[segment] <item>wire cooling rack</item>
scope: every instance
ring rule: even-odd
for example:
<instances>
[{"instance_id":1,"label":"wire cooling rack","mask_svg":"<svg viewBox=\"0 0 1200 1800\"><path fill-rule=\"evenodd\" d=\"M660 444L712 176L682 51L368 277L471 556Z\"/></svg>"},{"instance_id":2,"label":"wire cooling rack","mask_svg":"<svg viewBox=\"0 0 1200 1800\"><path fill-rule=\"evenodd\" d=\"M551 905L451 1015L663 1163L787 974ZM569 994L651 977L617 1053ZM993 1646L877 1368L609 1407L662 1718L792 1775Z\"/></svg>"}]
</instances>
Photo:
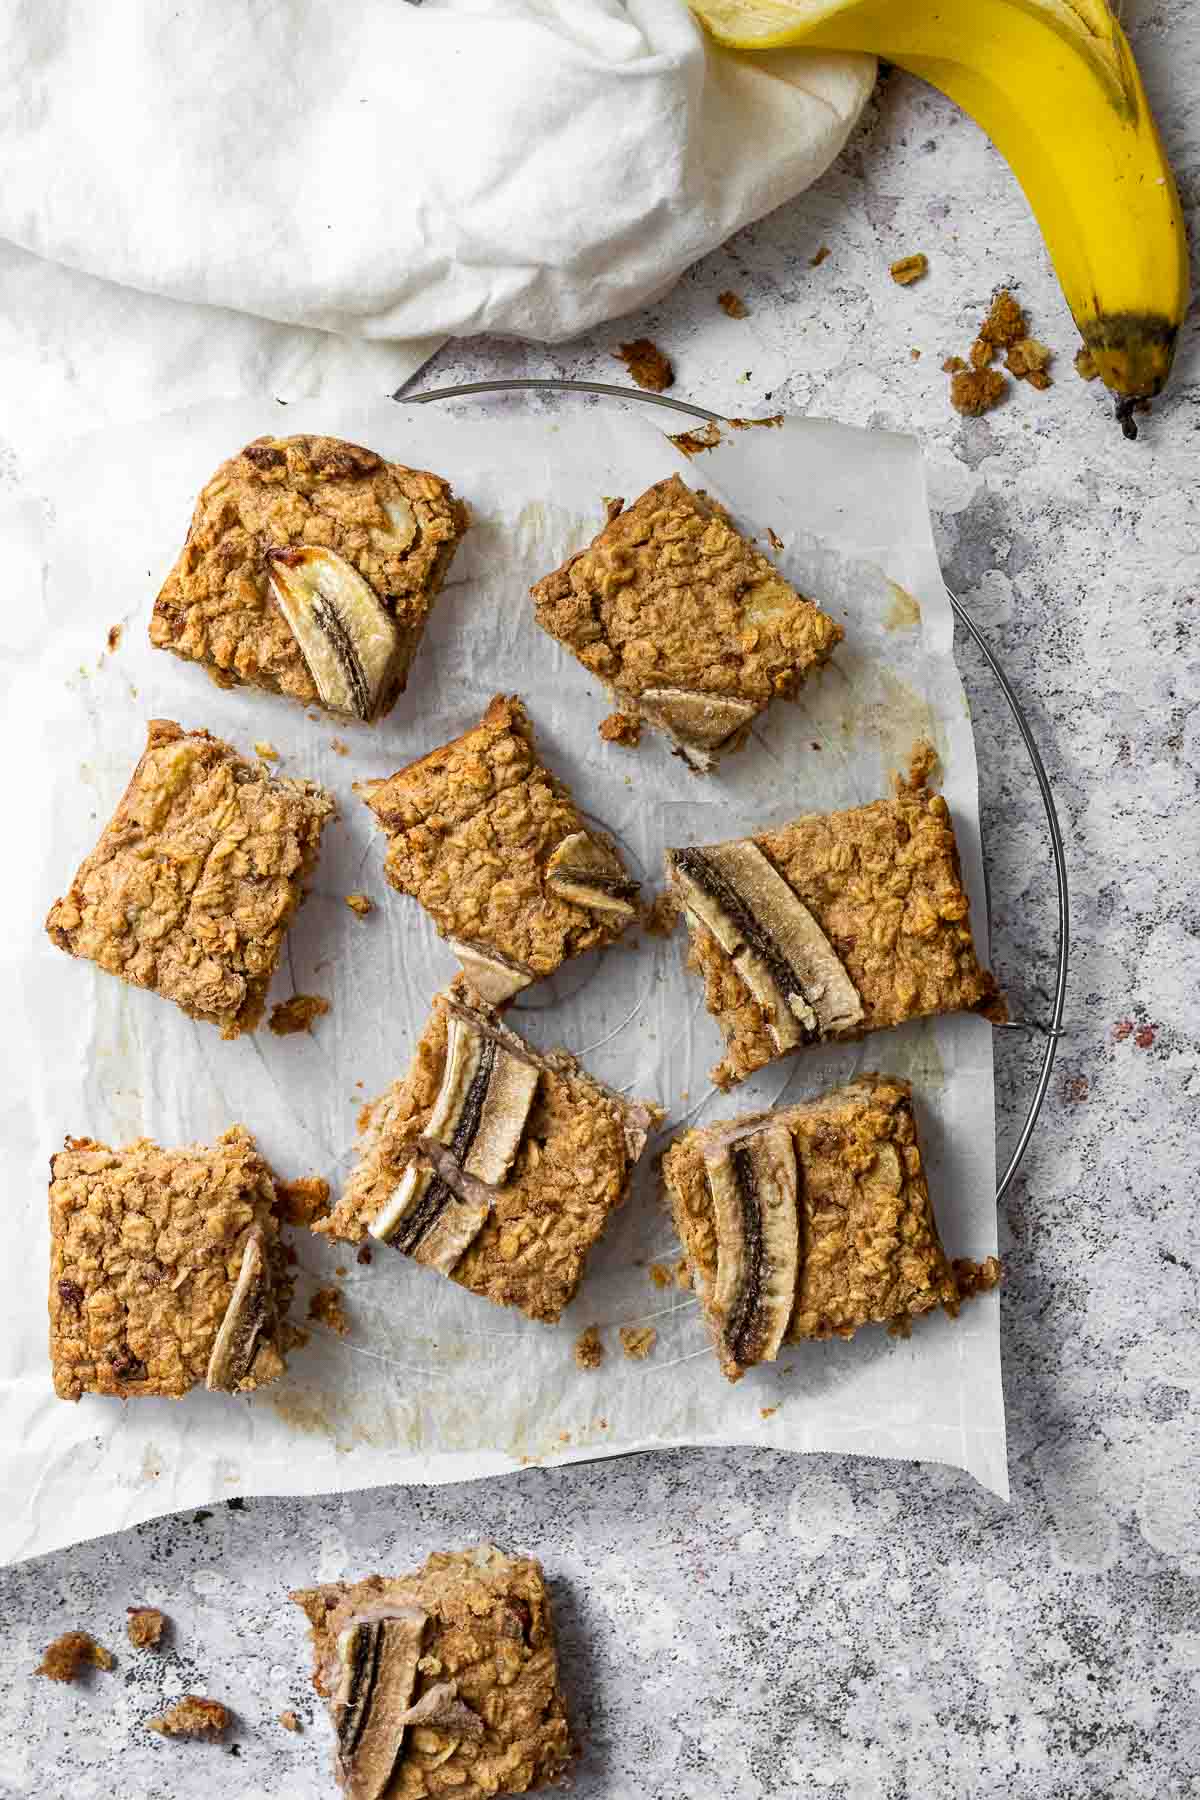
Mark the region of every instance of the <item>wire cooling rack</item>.
<instances>
[{"instance_id":1,"label":"wire cooling rack","mask_svg":"<svg viewBox=\"0 0 1200 1800\"><path fill-rule=\"evenodd\" d=\"M1015 1176L1034 1133L1048 1091L1063 1023L1070 945L1069 893L1063 840L1048 774L1030 722L1002 665L965 606L951 590L946 589L957 622L973 643L1009 710L1032 769L1043 808L1051 853L1058 915L1055 940L1053 985L1047 1015L1043 1020L1015 1019L996 1029L1030 1035L1042 1040L1041 1062L1035 1072L1027 1108L997 1187L997 1203L1003 1198ZM727 422L725 415L687 401L616 384L555 378L515 378L472 382L411 393L399 389L392 398L407 404L427 404L477 395L529 391L599 395L638 405L651 405L718 426Z\"/></svg>"}]
</instances>

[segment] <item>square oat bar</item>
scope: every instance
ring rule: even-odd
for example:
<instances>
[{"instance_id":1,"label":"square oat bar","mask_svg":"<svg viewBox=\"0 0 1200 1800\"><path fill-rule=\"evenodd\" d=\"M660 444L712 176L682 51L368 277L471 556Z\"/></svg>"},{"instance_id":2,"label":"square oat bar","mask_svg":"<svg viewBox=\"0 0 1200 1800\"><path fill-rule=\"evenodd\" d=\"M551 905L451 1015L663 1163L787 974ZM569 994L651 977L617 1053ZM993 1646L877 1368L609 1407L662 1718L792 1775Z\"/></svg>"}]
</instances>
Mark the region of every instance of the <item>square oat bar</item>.
<instances>
[{"instance_id":1,"label":"square oat bar","mask_svg":"<svg viewBox=\"0 0 1200 1800\"><path fill-rule=\"evenodd\" d=\"M150 721L145 751L109 824L75 876L68 894L54 903L45 924L57 946L139 987L151 989L193 1017L219 1025L223 1038L234 1038L258 1024L286 933L318 860L321 833L335 809L331 796L314 782L276 777L203 730L187 732L171 721Z\"/></svg>"},{"instance_id":2,"label":"square oat bar","mask_svg":"<svg viewBox=\"0 0 1200 1800\"><path fill-rule=\"evenodd\" d=\"M663 1159L663 1177L686 1258L727 1379L736 1380L754 1363L775 1360L783 1342L852 1336L861 1326L878 1322L903 1331L910 1319L940 1305L955 1313L960 1300L997 1284L998 1262L949 1264L940 1241L921 1158L908 1081L869 1073L814 1100L688 1131L673 1144Z\"/></svg>"},{"instance_id":3,"label":"square oat bar","mask_svg":"<svg viewBox=\"0 0 1200 1800\"><path fill-rule=\"evenodd\" d=\"M369 1235L497 1303L518 1308L535 1320L554 1323L577 1291L589 1253L625 1196L649 1133L661 1121L661 1110L651 1102L628 1102L590 1077L564 1050L542 1055L502 1025L493 1009L480 1006L462 980L438 997L407 1074L365 1108L360 1118L358 1158L338 1205L314 1230L353 1243Z\"/></svg>"},{"instance_id":4,"label":"square oat bar","mask_svg":"<svg viewBox=\"0 0 1200 1800\"><path fill-rule=\"evenodd\" d=\"M945 800L926 786L932 753L916 755L908 782L897 780L895 796L842 812L808 815L752 838L666 852L667 873L682 904L691 940L690 965L704 977L708 1010L716 1017L726 1042L726 1056L710 1075L723 1088L814 1040L855 1037L923 1016L973 1009L994 1018L1006 1016L996 981L976 958L952 821Z\"/></svg>"},{"instance_id":5,"label":"square oat bar","mask_svg":"<svg viewBox=\"0 0 1200 1800\"><path fill-rule=\"evenodd\" d=\"M794 698L804 680L827 661L844 635L842 628L786 582L774 565L737 531L724 508L674 475L651 488L627 509L612 501L609 521L590 545L532 588L537 621L610 688L619 705L667 736L696 769L709 770L719 755L743 745L753 719L776 697Z\"/></svg>"},{"instance_id":6,"label":"square oat bar","mask_svg":"<svg viewBox=\"0 0 1200 1800\"><path fill-rule=\"evenodd\" d=\"M373 722L388 712L403 689L430 610L469 520L447 482L431 473L391 463L367 449L331 437L258 438L220 467L200 494L183 550L157 598L149 628L152 645L201 664L220 686L250 685L322 707L335 714Z\"/></svg>"},{"instance_id":7,"label":"square oat bar","mask_svg":"<svg viewBox=\"0 0 1200 1800\"><path fill-rule=\"evenodd\" d=\"M539 762L529 716L519 698L496 695L478 726L386 779L357 783L356 789L389 839L385 873L393 888L418 900L454 951L475 991L488 1003L500 1004L574 955L613 941L637 916L637 888L610 842L585 824L567 787Z\"/></svg>"},{"instance_id":8,"label":"square oat bar","mask_svg":"<svg viewBox=\"0 0 1200 1800\"><path fill-rule=\"evenodd\" d=\"M284 1321L292 1286L278 1234L278 1201L273 1177L249 1133L238 1124L211 1144L164 1150L146 1138L116 1150L87 1138L72 1139L50 1160L50 1354L55 1390L61 1399L78 1400L84 1392L127 1398L150 1395L178 1397L201 1382L211 1389L243 1393L282 1375L293 1334Z\"/></svg>"},{"instance_id":9,"label":"square oat bar","mask_svg":"<svg viewBox=\"0 0 1200 1800\"><path fill-rule=\"evenodd\" d=\"M311 1625L314 1688L327 1701L336 1738L335 1766L339 1781L351 1800L414 1800L447 1793L468 1800L532 1791L559 1780L576 1753L560 1686L549 1592L539 1563L483 1544L467 1551L433 1553L418 1571L399 1577L376 1576L292 1592Z\"/></svg>"}]
</instances>

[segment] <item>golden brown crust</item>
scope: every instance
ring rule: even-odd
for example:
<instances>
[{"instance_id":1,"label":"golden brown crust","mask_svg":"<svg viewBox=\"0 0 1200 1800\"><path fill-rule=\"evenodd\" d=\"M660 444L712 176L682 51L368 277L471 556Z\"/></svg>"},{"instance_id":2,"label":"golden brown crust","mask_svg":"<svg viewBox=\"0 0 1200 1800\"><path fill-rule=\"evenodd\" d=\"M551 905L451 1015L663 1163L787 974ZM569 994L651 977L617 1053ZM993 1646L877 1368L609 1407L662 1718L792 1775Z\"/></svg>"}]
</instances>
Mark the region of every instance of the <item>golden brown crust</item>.
<instances>
[{"instance_id":1,"label":"golden brown crust","mask_svg":"<svg viewBox=\"0 0 1200 1800\"><path fill-rule=\"evenodd\" d=\"M56 1394L73 1401L86 1392L127 1398L148 1395L179 1396L205 1380L211 1353L235 1287L248 1239L257 1228L266 1238L272 1300L251 1366L236 1388L246 1392L281 1375L291 1333L283 1320L292 1287L277 1235L277 1196L272 1176L248 1132L239 1124L212 1144L164 1150L145 1138L118 1150L85 1138L72 1140L50 1160L50 1356Z\"/></svg>"},{"instance_id":2,"label":"golden brown crust","mask_svg":"<svg viewBox=\"0 0 1200 1800\"><path fill-rule=\"evenodd\" d=\"M162 1714L146 1721L147 1728L165 1736L186 1737L218 1736L227 1729L231 1721L229 1709L219 1702L195 1695L186 1695Z\"/></svg>"},{"instance_id":3,"label":"golden brown crust","mask_svg":"<svg viewBox=\"0 0 1200 1800\"><path fill-rule=\"evenodd\" d=\"M794 698L804 678L825 663L844 635L841 627L785 582L774 565L737 532L723 507L674 476L656 484L606 525L589 546L532 588L538 622L613 690L619 701L635 701L648 690L674 689L740 701L760 711L775 697Z\"/></svg>"},{"instance_id":4,"label":"golden brown crust","mask_svg":"<svg viewBox=\"0 0 1200 1800\"><path fill-rule=\"evenodd\" d=\"M113 1669L115 1659L111 1653L88 1633L78 1630L71 1630L62 1634L46 1647L41 1664L33 1673L59 1683L69 1683L76 1680L86 1665L106 1671Z\"/></svg>"},{"instance_id":5,"label":"golden brown crust","mask_svg":"<svg viewBox=\"0 0 1200 1800\"><path fill-rule=\"evenodd\" d=\"M865 1014L859 1028L845 1035L858 1036L920 1017L971 1009L1003 1019L1005 1007L992 974L978 964L952 822L945 799L925 786L926 766L916 763L912 778L890 798L842 812L806 815L774 831L758 834L753 840L816 919L858 992ZM759 1004L711 933L701 923L689 919L690 965L704 977L707 1008L717 1018L728 1049L711 1078L725 1088L781 1055L768 1031Z\"/></svg>"},{"instance_id":6,"label":"golden brown crust","mask_svg":"<svg viewBox=\"0 0 1200 1800\"><path fill-rule=\"evenodd\" d=\"M127 1607L127 1635L132 1645L139 1649L157 1648L160 1644L167 1621L161 1610L149 1606Z\"/></svg>"},{"instance_id":7,"label":"golden brown crust","mask_svg":"<svg viewBox=\"0 0 1200 1800\"><path fill-rule=\"evenodd\" d=\"M800 1256L796 1302L787 1333L789 1341L852 1336L860 1326L914 1316L940 1305L955 1306L960 1294L939 1238L919 1148L911 1102L911 1085L902 1079L870 1074L810 1102L728 1122L728 1127L745 1127L766 1120L788 1126L795 1147L799 1172ZM671 1146L663 1160L663 1176L677 1229L703 1301L707 1303L716 1276L717 1253L712 1201L705 1169L704 1145L727 1127L715 1126L689 1130ZM727 1359L722 1364L729 1379L737 1379L741 1368Z\"/></svg>"},{"instance_id":8,"label":"golden brown crust","mask_svg":"<svg viewBox=\"0 0 1200 1800\"><path fill-rule=\"evenodd\" d=\"M575 1753L559 1679L549 1595L541 1567L534 1559L508 1556L483 1544L472 1551L433 1553L418 1572L398 1579L374 1575L354 1584L334 1584L291 1594L310 1621L316 1691L328 1699L337 1635L355 1615L374 1606L417 1607L429 1615L413 1704L439 1683L455 1682L458 1698L483 1721L483 1732L455 1737L427 1726L409 1727L385 1800L421 1800L450 1793L462 1800L488 1800L494 1795L529 1791L559 1780Z\"/></svg>"},{"instance_id":9,"label":"golden brown crust","mask_svg":"<svg viewBox=\"0 0 1200 1800\"><path fill-rule=\"evenodd\" d=\"M555 1322L578 1289L588 1254L625 1196L647 1132L662 1115L651 1103L627 1103L596 1082L564 1051L542 1059L513 1037L524 1056L540 1063L542 1073L517 1153L504 1184L490 1191L491 1209L481 1230L454 1268L451 1279L494 1302L516 1307L540 1321ZM357 1161L337 1207L313 1229L344 1241L361 1242L368 1226L390 1200L432 1115L446 1061L449 1003L467 991L462 988L438 997L407 1074L366 1107L361 1115Z\"/></svg>"},{"instance_id":10,"label":"golden brown crust","mask_svg":"<svg viewBox=\"0 0 1200 1800\"><path fill-rule=\"evenodd\" d=\"M555 849L573 833L590 831L567 790L538 760L530 718L518 697L495 696L479 725L388 778L355 786L389 839L385 870L391 886L421 902L442 936L490 949L536 978L550 974L570 957L614 940L629 921L561 897L547 879L547 866Z\"/></svg>"},{"instance_id":11,"label":"golden brown crust","mask_svg":"<svg viewBox=\"0 0 1200 1800\"><path fill-rule=\"evenodd\" d=\"M335 810L332 798L314 782L277 778L204 730L186 731L171 721L151 720L144 752L109 824L75 876L68 894L53 904L45 926L58 947L178 1004L186 1014L220 1025L223 1038L234 1038L258 1024L286 932L318 859L322 830Z\"/></svg>"},{"instance_id":12,"label":"golden brown crust","mask_svg":"<svg viewBox=\"0 0 1200 1800\"><path fill-rule=\"evenodd\" d=\"M446 481L431 473L386 462L372 451L330 437L308 435L285 438L260 437L222 465L200 493L185 544L155 603L150 626L151 644L207 666L222 685L245 684L284 694L304 704L323 704L292 630L272 598L266 552L273 548L320 546L336 552L366 580L398 626L398 645L377 717L385 714L405 687L408 669L434 600L469 520ZM398 504L411 510L415 531L409 544L396 537L386 508Z\"/></svg>"}]
</instances>

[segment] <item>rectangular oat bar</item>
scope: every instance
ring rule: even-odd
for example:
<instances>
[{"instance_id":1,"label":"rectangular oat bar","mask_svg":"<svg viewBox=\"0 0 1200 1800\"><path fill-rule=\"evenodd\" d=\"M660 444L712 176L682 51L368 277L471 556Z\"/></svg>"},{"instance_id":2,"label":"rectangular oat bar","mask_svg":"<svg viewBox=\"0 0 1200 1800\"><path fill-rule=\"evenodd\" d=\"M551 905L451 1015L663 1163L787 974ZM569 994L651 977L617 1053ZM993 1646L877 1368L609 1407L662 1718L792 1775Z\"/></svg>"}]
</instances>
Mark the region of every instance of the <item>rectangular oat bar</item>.
<instances>
[{"instance_id":1,"label":"rectangular oat bar","mask_svg":"<svg viewBox=\"0 0 1200 1800\"><path fill-rule=\"evenodd\" d=\"M560 1683L549 1592L540 1563L482 1544L470 1550L433 1553L417 1571L397 1577L374 1575L354 1583L329 1584L291 1594L311 1624L314 1687L327 1703L336 1740L335 1767L340 1784L351 1800L411 1800L443 1794L471 1800L528 1792L559 1781L576 1753Z\"/></svg>"},{"instance_id":2,"label":"rectangular oat bar","mask_svg":"<svg viewBox=\"0 0 1200 1800\"><path fill-rule=\"evenodd\" d=\"M386 878L395 889L418 900L458 957L465 974L483 1001L498 1005L577 954L610 943L637 918L637 887L609 838L582 818L567 787L540 762L528 713L518 698L495 695L478 726L385 779L358 783L355 788L387 836Z\"/></svg>"},{"instance_id":3,"label":"rectangular oat bar","mask_svg":"<svg viewBox=\"0 0 1200 1800\"><path fill-rule=\"evenodd\" d=\"M498 1304L512 1306L541 1321L555 1323L579 1287L588 1255L627 1193L634 1167L662 1114L652 1102L628 1102L590 1077L564 1050L542 1055L501 1024L494 1010L481 1006L462 982L438 997L407 1074L362 1111L356 1164L337 1207L314 1230L356 1244L370 1235Z\"/></svg>"},{"instance_id":4,"label":"rectangular oat bar","mask_svg":"<svg viewBox=\"0 0 1200 1800\"><path fill-rule=\"evenodd\" d=\"M685 915L691 942L689 962L704 978L707 1007L717 1020L726 1043L726 1055L710 1076L725 1088L778 1058L819 1040L854 1038L919 1017L971 1010L1002 1018L1005 1007L992 974L980 965L975 950L952 820L945 799L927 786L930 757L917 755L908 782L897 781L894 796L841 812L804 815L779 828L725 843L667 850L666 868Z\"/></svg>"},{"instance_id":5,"label":"rectangular oat bar","mask_svg":"<svg viewBox=\"0 0 1200 1800\"><path fill-rule=\"evenodd\" d=\"M928 1190L907 1080L866 1073L853 1082L806 1102L688 1131L674 1142L663 1159L663 1176L677 1230L727 1379L736 1380L754 1363L775 1360L783 1343L852 1336L863 1325L878 1323L902 1329L910 1319L941 1305L954 1313L961 1299L995 1284L999 1265L950 1264L943 1250Z\"/></svg>"},{"instance_id":6,"label":"rectangular oat bar","mask_svg":"<svg viewBox=\"0 0 1200 1800\"><path fill-rule=\"evenodd\" d=\"M805 679L826 663L844 634L842 628L788 584L773 563L739 533L725 509L703 491L693 491L676 475L654 485L627 509L612 501L609 520L591 544L535 585L532 592L538 623L609 687L620 707L664 734L697 769L709 770L721 754L742 746L754 718L777 697L794 698Z\"/></svg>"},{"instance_id":7,"label":"rectangular oat bar","mask_svg":"<svg viewBox=\"0 0 1200 1800\"><path fill-rule=\"evenodd\" d=\"M277 777L203 730L185 731L172 721L154 720L148 726L147 745L116 811L64 896L55 902L46 921L47 932L60 949L176 1003L187 1015L219 1025L223 1038L234 1038L258 1025L287 930L317 864L322 832L335 810L331 796L314 782Z\"/></svg>"},{"instance_id":8,"label":"rectangular oat bar","mask_svg":"<svg viewBox=\"0 0 1200 1800\"><path fill-rule=\"evenodd\" d=\"M220 686L249 685L369 723L385 716L403 690L431 608L468 523L467 512L446 481L432 473L389 462L370 450L327 436L260 437L220 466L199 496L183 549L155 602L149 632L152 645L201 664Z\"/></svg>"},{"instance_id":9,"label":"rectangular oat bar","mask_svg":"<svg viewBox=\"0 0 1200 1800\"><path fill-rule=\"evenodd\" d=\"M245 1393L281 1376L293 1336L285 1318L292 1285L278 1233L278 1196L270 1170L244 1127L237 1125L210 1144L164 1150L147 1138L116 1149L87 1138L72 1139L50 1160L50 1357L56 1394L73 1401L87 1393L129 1398L151 1395L177 1397L201 1383L214 1390Z\"/></svg>"}]
</instances>

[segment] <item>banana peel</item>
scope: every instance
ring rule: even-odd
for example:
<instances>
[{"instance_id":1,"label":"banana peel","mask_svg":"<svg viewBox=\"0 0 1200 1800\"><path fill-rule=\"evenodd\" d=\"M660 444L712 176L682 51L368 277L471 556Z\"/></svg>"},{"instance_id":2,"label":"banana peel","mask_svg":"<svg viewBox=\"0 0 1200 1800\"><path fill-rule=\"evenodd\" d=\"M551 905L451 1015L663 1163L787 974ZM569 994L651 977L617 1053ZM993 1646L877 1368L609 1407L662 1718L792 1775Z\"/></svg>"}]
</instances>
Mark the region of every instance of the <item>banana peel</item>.
<instances>
[{"instance_id":1,"label":"banana peel","mask_svg":"<svg viewBox=\"0 0 1200 1800\"><path fill-rule=\"evenodd\" d=\"M1128 41L1104 0L689 0L693 11L716 40L731 48L756 51L785 46L875 53L929 82L970 113L1010 164L1035 214L1078 329L1104 383L1117 399L1117 415L1128 437L1137 435L1133 409L1162 391L1191 294L1186 236L1178 193Z\"/></svg>"}]
</instances>

